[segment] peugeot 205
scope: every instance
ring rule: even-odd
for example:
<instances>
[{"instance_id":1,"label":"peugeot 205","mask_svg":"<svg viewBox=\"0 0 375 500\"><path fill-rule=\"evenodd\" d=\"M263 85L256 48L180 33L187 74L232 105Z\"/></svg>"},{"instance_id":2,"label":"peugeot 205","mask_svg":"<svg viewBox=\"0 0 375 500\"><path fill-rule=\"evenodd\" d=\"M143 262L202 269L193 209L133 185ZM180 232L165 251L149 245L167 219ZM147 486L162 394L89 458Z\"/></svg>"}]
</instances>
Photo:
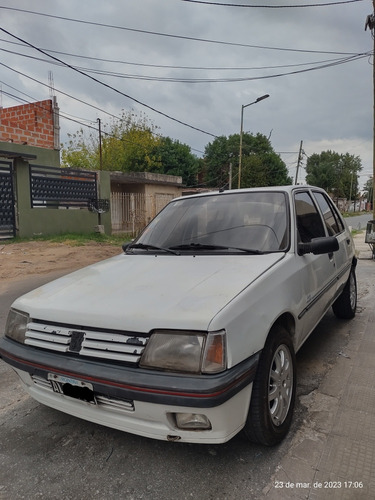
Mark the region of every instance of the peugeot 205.
<instances>
[{"instance_id":1,"label":"peugeot 205","mask_svg":"<svg viewBox=\"0 0 375 500\"><path fill-rule=\"evenodd\" d=\"M0 355L18 374L26 391L39 402L72 415L127 432L162 440L202 443L224 443L241 431L253 442L274 446L284 438L290 428L296 393L296 353L331 306L337 318L351 319L355 316L357 297L355 251L350 233L338 210L323 190L309 186L286 186L204 193L173 200L154 218L137 239L123 247L123 253L60 278L17 299L12 305L0 346Z\"/></svg>"}]
</instances>

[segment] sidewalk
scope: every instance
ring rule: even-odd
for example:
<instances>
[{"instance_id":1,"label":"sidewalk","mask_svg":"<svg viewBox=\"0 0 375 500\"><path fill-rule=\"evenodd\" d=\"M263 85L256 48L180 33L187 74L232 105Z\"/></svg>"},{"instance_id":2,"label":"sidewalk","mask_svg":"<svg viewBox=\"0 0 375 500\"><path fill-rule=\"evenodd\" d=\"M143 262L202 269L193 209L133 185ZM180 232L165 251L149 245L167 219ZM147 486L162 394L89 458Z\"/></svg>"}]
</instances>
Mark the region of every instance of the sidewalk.
<instances>
[{"instance_id":1,"label":"sidewalk","mask_svg":"<svg viewBox=\"0 0 375 500\"><path fill-rule=\"evenodd\" d=\"M375 281L375 265L369 245L364 243L365 232L354 237L358 259L358 266L366 277L365 283L359 282L359 296L357 317L350 324L350 335L348 344L316 391L300 398L303 405L307 407L304 423L294 436L289 452L281 461L268 486L264 489L262 498L267 500L300 499L319 500L324 499L351 500L375 498L375 329L374 325Z\"/></svg>"}]
</instances>

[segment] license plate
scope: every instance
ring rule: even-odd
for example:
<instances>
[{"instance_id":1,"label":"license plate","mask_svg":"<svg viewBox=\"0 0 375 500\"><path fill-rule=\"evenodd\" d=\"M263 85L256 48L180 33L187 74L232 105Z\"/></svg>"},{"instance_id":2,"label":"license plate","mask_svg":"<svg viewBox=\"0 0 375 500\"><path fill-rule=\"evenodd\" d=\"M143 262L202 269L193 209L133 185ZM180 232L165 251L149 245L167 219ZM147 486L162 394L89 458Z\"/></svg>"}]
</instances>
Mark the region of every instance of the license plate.
<instances>
[{"instance_id":1,"label":"license plate","mask_svg":"<svg viewBox=\"0 0 375 500\"><path fill-rule=\"evenodd\" d=\"M93 389L93 384L82 381L66 376L49 373L48 375L48 379L51 383L54 392L83 401L87 402L91 404L96 404L96 400Z\"/></svg>"}]
</instances>

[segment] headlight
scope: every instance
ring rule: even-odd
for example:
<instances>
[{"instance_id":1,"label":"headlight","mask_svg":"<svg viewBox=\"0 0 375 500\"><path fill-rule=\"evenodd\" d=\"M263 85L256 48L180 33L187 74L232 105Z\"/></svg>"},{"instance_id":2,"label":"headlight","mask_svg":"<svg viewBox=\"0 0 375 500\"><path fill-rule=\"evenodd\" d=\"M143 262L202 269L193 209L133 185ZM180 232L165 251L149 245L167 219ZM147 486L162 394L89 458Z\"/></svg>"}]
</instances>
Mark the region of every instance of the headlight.
<instances>
[{"instance_id":1,"label":"headlight","mask_svg":"<svg viewBox=\"0 0 375 500\"><path fill-rule=\"evenodd\" d=\"M225 337L225 331L213 332L208 333L202 332L168 331L156 331L151 335L141 359L140 366L146 368L151 368L167 370L178 372L201 373L216 373L222 371L226 368Z\"/></svg>"},{"instance_id":2,"label":"headlight","mask_svg":"<svg viewBox=\"0 0 375 500\"><path fill-rule=\"evenodd\" d=\"M27 324L29 320L29 315L18 311L13 309L11 309L8 315L5 332L5 335L13 340L18 341L16 342L24 343Z\"/></svg>"}]
</instances>

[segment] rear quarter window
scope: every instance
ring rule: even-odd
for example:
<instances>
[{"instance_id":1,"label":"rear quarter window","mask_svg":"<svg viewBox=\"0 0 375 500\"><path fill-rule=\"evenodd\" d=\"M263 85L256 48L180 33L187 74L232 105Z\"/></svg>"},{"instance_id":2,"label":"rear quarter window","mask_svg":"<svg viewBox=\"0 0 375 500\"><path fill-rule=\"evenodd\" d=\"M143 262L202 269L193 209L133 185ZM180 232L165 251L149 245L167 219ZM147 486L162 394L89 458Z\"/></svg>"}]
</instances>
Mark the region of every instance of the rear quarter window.
<instances>
[{"instance_id":1,"label":"rear quarter window","mask_svg":"<svg viewBox=\"0 0 375 500\"><path fill-rule=\"evenodd\" d=\"M325 225L329 236L333 236L340 233L344 230L344 226L341 220L341 218L331 200L331 199L322 193L318 192L314 192L314 196L320 209L322 213Z\"/></svg>"}]
</instances>

